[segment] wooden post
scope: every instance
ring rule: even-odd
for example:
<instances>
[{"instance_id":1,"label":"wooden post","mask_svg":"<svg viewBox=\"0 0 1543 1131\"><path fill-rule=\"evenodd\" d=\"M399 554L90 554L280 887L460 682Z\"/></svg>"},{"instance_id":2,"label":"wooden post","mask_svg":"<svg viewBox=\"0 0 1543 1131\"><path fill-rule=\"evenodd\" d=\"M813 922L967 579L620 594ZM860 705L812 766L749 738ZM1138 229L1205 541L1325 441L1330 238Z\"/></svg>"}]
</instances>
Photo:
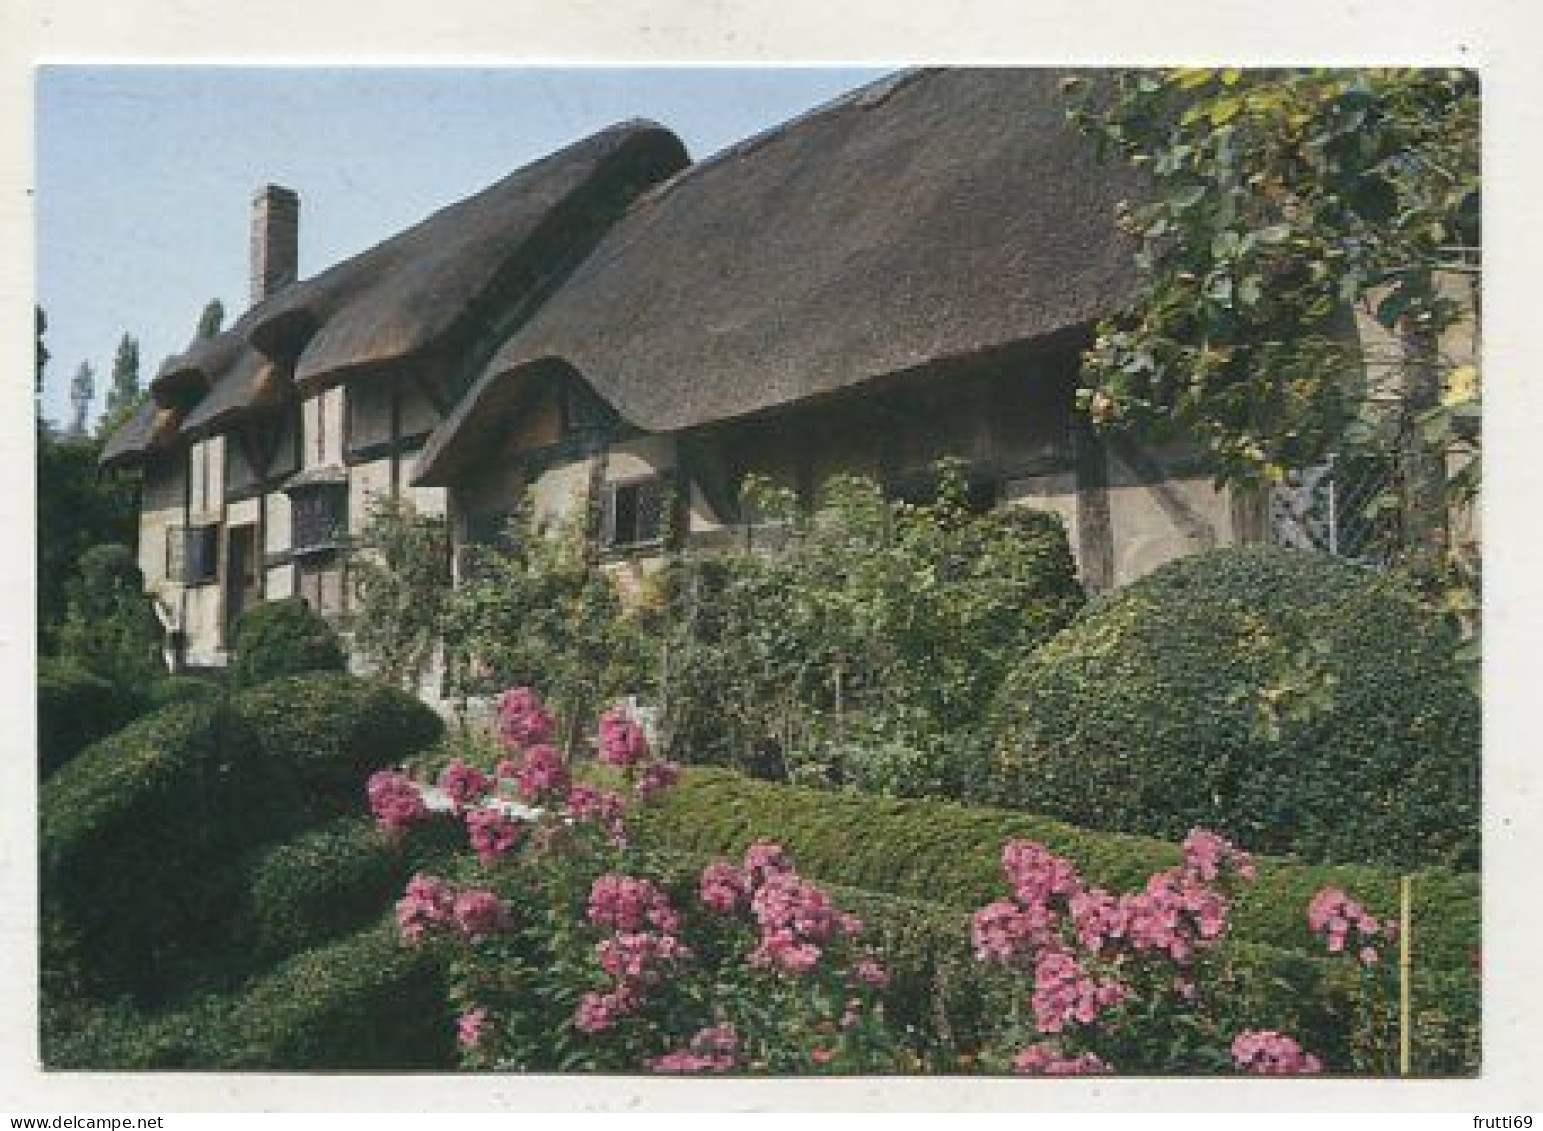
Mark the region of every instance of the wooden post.
<instances>
[{"instance_id":1,"label":"wooden post","mask_svg":"<svg viewBox=\"0 0 1543 1131\"><path fill-rule=\"evenodd\" d=\"M1399 1044L1400 1074L1407 1077L1411 1070L1411 1030L1412 875L1403 875L1400 882L1399 990Z\"/></svg>"}]
</instances>

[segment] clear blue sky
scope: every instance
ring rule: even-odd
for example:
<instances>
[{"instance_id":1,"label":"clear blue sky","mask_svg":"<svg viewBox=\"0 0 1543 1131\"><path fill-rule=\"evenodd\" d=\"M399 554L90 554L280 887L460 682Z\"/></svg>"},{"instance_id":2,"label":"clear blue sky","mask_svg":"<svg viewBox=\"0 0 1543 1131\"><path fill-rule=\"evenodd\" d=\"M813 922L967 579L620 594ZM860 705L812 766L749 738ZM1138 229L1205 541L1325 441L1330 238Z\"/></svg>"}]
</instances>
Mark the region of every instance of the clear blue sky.
<instances>
[{"instance_id":1,"label":"clear blue sky","mask_svg":"<svg viewBox=\"0 0 1543 1131\"><path fill-rule=\"evenodd\" d=\"M675 131L698 159L884 73L846 68L569 68L50 66L37 72L38 293L49 320L45 414L61 424L69 418L68 383L83 359L96 368L99 411L118 340L127 331L140 340L142 377L148 381L163 358L184 348L207 299L221 298L230 322L247 306L249 209L252 192L265 183L283 183L301 193L301 275L313 275L580 136L625 118L652 117Z\"/></svg>"}]
</instances>

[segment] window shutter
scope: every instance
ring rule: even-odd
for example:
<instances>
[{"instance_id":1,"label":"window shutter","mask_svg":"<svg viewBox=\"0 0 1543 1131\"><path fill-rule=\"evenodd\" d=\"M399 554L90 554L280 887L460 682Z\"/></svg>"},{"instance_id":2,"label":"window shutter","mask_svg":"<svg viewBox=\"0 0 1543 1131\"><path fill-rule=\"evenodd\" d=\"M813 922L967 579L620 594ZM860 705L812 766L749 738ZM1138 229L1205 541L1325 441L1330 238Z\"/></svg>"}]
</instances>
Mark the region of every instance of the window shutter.
<instances>
[{"instance_id":1,"label":"window shutter","mask_svg":"<svg viewBox=\"0 0 1543 1131\"><path fill-rule=\"evenodd\" d=\"M188 579L186 556L188 528L179 525L166 527L165 564L165 575L168 580L181 583Z\"/></svg>"},{"instance_id":2,"label":"window shutter","mask_svg":"<svg viewBox=\"0 0 1543 1131\"><path fill-rule=\"evenodd\" d=\"M600 492L600 509L599 540L602 548L613 548L617 543L616 516L616 495L618 488L610 484L604 484Z\"/></svg>"},{"instance_id":3,"label":"window shutter","mask_svg":"<svg viewBox=\"0 0 1543 1131\"><path fill-rule=\"evenodd\" d=\"M664 494L663 481L657 477L636 484L636 528L634 538L635 543L647 543L660 541L663 531L663 512Z\"/></svg>"}]
</instances>

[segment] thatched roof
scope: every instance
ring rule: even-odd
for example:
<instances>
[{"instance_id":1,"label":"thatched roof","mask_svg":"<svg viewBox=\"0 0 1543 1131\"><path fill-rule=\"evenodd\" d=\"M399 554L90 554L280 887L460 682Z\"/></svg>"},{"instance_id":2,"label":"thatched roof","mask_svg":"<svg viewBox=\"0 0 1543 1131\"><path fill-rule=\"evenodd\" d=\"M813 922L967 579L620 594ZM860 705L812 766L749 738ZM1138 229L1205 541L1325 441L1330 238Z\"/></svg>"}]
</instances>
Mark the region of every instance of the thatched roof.
<instances>
[{"instance_id":1,"label":"thatched roof","mask_svg":"<svg viewBox=\"0 0 1543 1131\"><path fill-rule=\"evenodd\" d=\"M884 378L1039 340L1113 311L1133 285L1132 246L1115 228L1115 204L1141 191L1127 166L1097 162L1090 143L1066 123L1061 72L1021 68L912 71L876 83L688 169L638 201L559 290L496 354L471 392L436 432L418 463L417 483L447 483L457 466L476 461L493 424L488 412L514 402L496 389L525 369L555 360L572 369L634 426L667 433L782 408Z\"/></svg>"},{"instance_id":2,"label":"thatched roof","mask_svg":"<svg viewBox=\"0 0 1543 1131\"><path fill-rule=\"evenodd\" d=\"M652 122L632 121L613 126L520 169L482 192L445 208L411 228L313 278L291 285L247 312L229 331L197 342L164 366L151 386L160 402L184 408L198 398L182 423L187 438L209 433L282 396L289 375L302 392L436 351L498 326L546 283L556 257L589 247L605 224L640 192L680 170L689 160L678 137ZM113 437L116 462L125 462L144 450L135 434Z\"/></svg>"},{"instance_id":3,"label":"thatched roof","mask_svg":"<svg viewBox=\"0 0 1543 1131\"><path fill-rule=\"evenodd\" d=\"M100 466L107 468L125 466L140 461L149 453L165 445L176 436L178 420L175 411L161 407L151 398L147 398L107 439L99 458Z\"/></svg>"}]
</instances>

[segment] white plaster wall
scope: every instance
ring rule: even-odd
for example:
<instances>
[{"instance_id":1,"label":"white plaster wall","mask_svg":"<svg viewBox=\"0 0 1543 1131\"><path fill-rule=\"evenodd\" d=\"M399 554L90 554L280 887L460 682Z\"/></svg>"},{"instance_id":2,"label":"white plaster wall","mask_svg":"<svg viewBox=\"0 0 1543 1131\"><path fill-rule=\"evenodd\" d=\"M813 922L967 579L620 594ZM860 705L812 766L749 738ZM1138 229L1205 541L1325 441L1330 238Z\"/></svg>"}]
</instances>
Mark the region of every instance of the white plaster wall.
<instances>
[{"instance_id":1,"label":"white plaster wall","mask_svg":"<svg viewBox=\"0 0 1543 1131\"><path fill-rule=\"evenodd\" d=\"M265 600L277 600L292 596L295 592L294 581L294 566L290 563L268 568L266 576Z\"/></svg>"},{"instance_id":2,"label":"white plaster wall","mask_svg":"<svg viewBox=\"0 0 1543 1131\"><path fill-rule=\"evenodd\" d=\"M302 404L302 468L341 463L343 434L345 388L338 386L307 397Z\"/></svg>"},{"instance_id":3,"label":"white plaster wall","mask_svg":"<svg viewBox=\"0 0 1543 1131\"><path fill-rule=\"evenodd\" d=\"M186 467L179 462L154 465L145 473L142 489L138 544L138 560L147 592L168 602L180 586L170 581L166 576L168 528L182 526Z\"/></svg>"},{"instance_id":4,"label":"white plaster wall","mask_svg":"<svg viewBox=\"0 0 1543 1131\"><path fill-rule=\"evenodd\" d=\"M698 484L694 480L689 487L688 509L688 533L712 533L725 529L725 524L719 521Z\"/></svg>"},{"instance_id":5,"label":"white plaster wall","mask_svg":"<svg viewBox=\"0 0 1543 1131\"><path fill-rule=\"evenodd\" d=\"M410 456L403 466L403 495L419 513L429 515L445 515L447 508L447 490L442 487L422 487L404 486L411 469L411 461Z\"/></svg>"},{"instance_id":6,"label":"white plaster wall","mask_svg":"<svg viewBox=\"0 0 1543 1131\"><path fill-rule=\"evenodd\" d=\"M193 444L189 452L189 466L191 519L194 524L221 521L224 491L224 453L225 437L217 435Z\"/></svg>"},{"instance_id":7,"label":"white plaster wall","mask_svg":"<svg viewBox=\"0 0 1543 1131\"><path fill-rule=\"evenodd\" d=\"M546 470L537 477L531 487L533 516L537 523L555 525L574 518L580 513L586 499L593 463L593 459L583 459Z\"/></svg>"},{"instance_id":8,"label":"white plaster wall","mask_svg":"<svg viewBox=\"0 0 1543 1131\"><path fill-rule=\"evenodd\" d=\"M660 435L633 438L612 447L607 460L605 480L610 483L623 482L665 473L674 467L676 458L674 437Z\"/></svg>"},{"instance_id":9,"label":"white plaster wall","mask_svg":"<svg viewBox=\"0 0 1543 1131\"><path fill-rule=\"evenodd\" d=\"M222 590L218 581L207 584L188 587L185 592L186 615L183 625L186 636L186 658L188 663L195 666L222 666L226 660L222 637L221 615L223 610Z\"/></svg>"},{"instance_id":10,"label":"white plaster wall","mask_svg":"<svg viewBox=\"0 0 1543 1131\"><path fill-rule=\"evenodd\" d=\"M1114 549L1114 586L1124 585L1175 559L1234 542L1230 497L1205 478L1165 480L1164 488L1179 493L1187 507L1209 526L1212 538L1208 541L1191 537L1176 523L1159 502L1153 485L1111 486L1108 493Z\"/></svg>"},{"instance_id":11,"label":"white plaster wall","mask_svg":"<svg viewBox=\"0 0 1543 1131\"><path fill-rule=\"evenodd\" d=\"M246 524L256 524L260 517L260 504L258 499L254 497L231 503L226 506L225 515L225 521L227 528Z\"/></svg>"},{"instance_id":12,"label":"white plaster wall","mask_svg":"<svg viewBox=\"0 0 1543 1131\"><path fill-rule=\"evenodd\" d=\"M360 534L368 524L370 513L377 500L390 497L391 483L391 459L380 459L354 465L349 469L348 502L348 528L351 533Z\"/></svg>"}]
</instances>

